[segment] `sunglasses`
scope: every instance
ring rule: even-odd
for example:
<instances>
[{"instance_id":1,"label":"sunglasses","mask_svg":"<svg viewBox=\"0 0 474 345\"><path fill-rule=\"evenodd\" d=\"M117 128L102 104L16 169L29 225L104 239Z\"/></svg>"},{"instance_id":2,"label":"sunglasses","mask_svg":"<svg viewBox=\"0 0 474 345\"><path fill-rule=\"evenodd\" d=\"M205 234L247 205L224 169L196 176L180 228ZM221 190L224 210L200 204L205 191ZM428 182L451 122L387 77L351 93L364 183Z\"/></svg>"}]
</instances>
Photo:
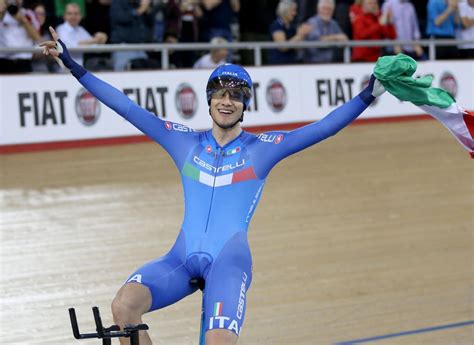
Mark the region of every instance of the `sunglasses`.
<instances>
[{"instance_id":1,"label":"sunglasses","mask_svg":"<svg viewBox=\"0 0 474 345\"><path fill-rule=\"evenodd\" d=\"M211 96L214 99L220 99L224 98L225 94L228 93L230 100L239 102L244 103L245 99L250 97L250 91L245 88L222 88L213 92Z\"/></svg>"}]
</instances>

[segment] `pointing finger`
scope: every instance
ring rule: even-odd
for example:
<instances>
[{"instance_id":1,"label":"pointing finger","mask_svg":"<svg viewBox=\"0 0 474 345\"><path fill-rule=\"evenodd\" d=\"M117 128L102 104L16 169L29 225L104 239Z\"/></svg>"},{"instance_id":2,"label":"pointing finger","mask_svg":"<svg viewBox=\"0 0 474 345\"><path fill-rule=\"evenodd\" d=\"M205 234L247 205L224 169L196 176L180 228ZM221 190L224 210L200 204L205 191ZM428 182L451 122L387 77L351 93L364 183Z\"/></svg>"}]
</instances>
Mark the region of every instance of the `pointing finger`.
<instances>
[{"instance_id":1,"label":"pointing finger","mask_svg":"<svg viewBox=\"0 0 474 345\"><path fill-rule=\"evenodd\" d=\"M56 32L53 27L52 28L50 25L49 30L54 41L58 41L58 36Z\"/></svg>"}]
</instances>

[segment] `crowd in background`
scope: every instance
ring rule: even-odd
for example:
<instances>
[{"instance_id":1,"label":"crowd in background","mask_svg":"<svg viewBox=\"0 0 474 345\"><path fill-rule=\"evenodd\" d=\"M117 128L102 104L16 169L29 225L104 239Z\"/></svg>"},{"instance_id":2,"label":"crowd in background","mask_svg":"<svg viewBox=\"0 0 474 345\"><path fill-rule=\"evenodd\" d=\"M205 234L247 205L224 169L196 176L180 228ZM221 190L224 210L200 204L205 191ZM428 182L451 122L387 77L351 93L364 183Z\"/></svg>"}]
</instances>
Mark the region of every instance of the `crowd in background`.
<instances>
[{"instance_id":1,"label":"crowd in background","mask_svg":"<svg viewBox=\"0 0 474 345\"><path fill-rule=\"evenodd\" d=\"M175 68L213 68L227 61L252 65L252 53L232 51L219 47L224 43L238 41L256 41L295 42L304 41L343 42L349 40L417 40L422 38L474 40L474 0L430 0L422 1L396 0L357 0L353 1L315 0L39 0L0 0L0 47L20 47L35 46L39 42L50 39L48 27L53 26L68 47L93 44L210 42L217 47L209 52L191 51L170 51L170 65ZM96 70L160 69L160 53L140 51L118 51L113 53L75 54L74 58L88 68ZM303 49L273 49L265 51L263 64L327 63L343 61L342 48L319 47ZM54 62L40 54L0 52L0 73L37 72L55 72L58 68ZM390 47L353 47L351 54L352 61L375 61L381 55L403 52L418 60L427 59L426 47L416 44ZM457 46L439 46L436 50L437 59L474 58L474 43Z\"/></svg>"}]
</instances>

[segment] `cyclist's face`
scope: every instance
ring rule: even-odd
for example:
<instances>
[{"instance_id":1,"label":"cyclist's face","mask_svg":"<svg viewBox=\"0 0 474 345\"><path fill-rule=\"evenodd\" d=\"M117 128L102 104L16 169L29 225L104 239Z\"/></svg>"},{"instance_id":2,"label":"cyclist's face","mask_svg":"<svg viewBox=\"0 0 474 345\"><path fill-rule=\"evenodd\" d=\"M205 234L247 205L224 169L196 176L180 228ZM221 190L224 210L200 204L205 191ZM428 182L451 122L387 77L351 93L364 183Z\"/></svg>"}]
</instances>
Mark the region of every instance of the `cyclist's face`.
<instances>
[{"instance_id":1,"label":"cyclist's face","mask_svg":"<svg viewBox=\"0 0 474 345\"><path fill-rule=\"evenodd\" d=\"M213 120L219 127L225 129L233 127L238 122L242 115L244 106L243 103L243 94L241 90L242 89L225 88L215 91L211 98L210 109L210 113Z\"/></svg>"}]
</instances>

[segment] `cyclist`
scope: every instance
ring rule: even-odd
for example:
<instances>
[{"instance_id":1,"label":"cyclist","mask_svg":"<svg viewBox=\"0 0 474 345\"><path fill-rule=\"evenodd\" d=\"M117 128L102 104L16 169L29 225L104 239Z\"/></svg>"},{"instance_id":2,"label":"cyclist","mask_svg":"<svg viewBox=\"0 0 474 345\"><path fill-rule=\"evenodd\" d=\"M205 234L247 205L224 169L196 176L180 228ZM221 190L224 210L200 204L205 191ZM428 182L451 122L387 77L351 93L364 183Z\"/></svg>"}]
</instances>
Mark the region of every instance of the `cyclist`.
<instances>
[{"instance_id":1,"label":"cyclist","mask_svg":"<svg viewBox=\"0 0 474 345\"><path fill-rule=\"evenodd\" d=\"M245 317L246 293L252 280L252 261L247 239L248 226L260 198L265 181L271 169L282 159L333 135L346 126L362 113L375 98L385 90L373 76L366 88L358 95L319 121L289 132L278 131L255 135L242 130L240 125L250 102L252 86L251 76L241 67L231 64L221 65L213 71L209 78L206 89L210 115L213 121L211 130L198 132L179 124L161 120L155 115L137 105L121 92L93 75L71 59L66 46L59 40L54 30L50 29L54 40L41 43L44 54L53 56L61 60L77 80L97 98L162 146L170 155L181 174L185 200L185 214L183 223L175 244L167 254L144 265L131 275L120 289L112 303L113 320L120 326L140 323L143 314L169 305L196 291L197 287L189 282L193 277L205 280L204 304L206 339L206 345L236 344ZM140 332L140 344L151 344L151 340L145 332ZM122 345L127 340L121 339Z\"/></svg>"}]
</instances>

